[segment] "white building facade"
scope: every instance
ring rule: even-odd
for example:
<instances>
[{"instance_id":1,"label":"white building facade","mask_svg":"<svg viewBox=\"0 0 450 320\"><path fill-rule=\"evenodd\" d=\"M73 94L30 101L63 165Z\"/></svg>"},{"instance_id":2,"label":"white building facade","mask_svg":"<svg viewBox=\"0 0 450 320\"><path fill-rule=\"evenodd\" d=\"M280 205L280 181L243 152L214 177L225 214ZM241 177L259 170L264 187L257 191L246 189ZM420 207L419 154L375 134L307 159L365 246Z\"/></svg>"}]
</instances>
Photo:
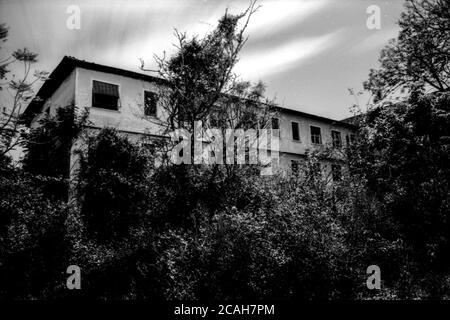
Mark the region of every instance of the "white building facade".
<instances>
[{"instance_id":1,"label":"white building facade","mask_svg":"<svg viewBox=\"0 0 450 320\"><path fill-rule=\"evenodd\" d=\"M54 115L57 108L65 107L71 105L89 109L89 126L93 129L100 129L106 127L114 127L119 131L132 137L140 136L144 134L158 138L164 138L163 122L168 118L165 111L158 103L158 95L164 88L164 81L158 78L130 71L84 61L69 57L64 57L38 92L37 98L32 101L23 114L23 118L29 127L39 126L39 120L47 114ZM294 171L300 162L305 159L306 155L310 152L331 146L337 150L344 148L353 138L357 127L352 124L294 110L283 108L277 108L277 115L272 120L272 127L280 131L279 150L279 168L286 172ZM323 172L328 173L341 169L343 161L337 156L321 162Z\"/></svg>"}]
</instances>

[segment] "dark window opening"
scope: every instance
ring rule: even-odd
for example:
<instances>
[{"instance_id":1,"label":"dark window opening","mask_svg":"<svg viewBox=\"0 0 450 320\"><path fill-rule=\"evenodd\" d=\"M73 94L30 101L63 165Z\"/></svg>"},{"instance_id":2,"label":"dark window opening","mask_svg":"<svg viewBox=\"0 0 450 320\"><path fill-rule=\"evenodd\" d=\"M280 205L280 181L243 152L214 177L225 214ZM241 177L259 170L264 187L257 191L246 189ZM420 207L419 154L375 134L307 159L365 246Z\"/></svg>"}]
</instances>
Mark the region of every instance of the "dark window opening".
<instances>
[{"instance_id":1,"label":"dark window opening","mask_svg":"<svg viewBox=\"0 0 450 320\"><path fill-rule=\"evenodd\" d=\"M183 149L182 147L181 149L178 153L179 157L182 158L183 158L184 154ZM178 140L180 144L183 140L183 137L179 137L179 138Z\"/></svg>"},{"instance_id":2,"label":"dark window opening","mask_svg":"<svg viewBox=\"0 0 450 320\"><path fill-rule=\"evenodd\" d=\"M299 170L299 162L296 160L291 160L291 170L293 174L298 174Z\"/></svg>"},{"instance_id":3,"label":"dark window opening","mask_svg":"<svg viewBox=\"0 0 450 320\"><path fill-rule=\"evenodd\" d=\"M92 106L98 108L113 110L118 110L118 106L119 94L118 85L111 84L93 80L92 101Z\"/></svg>"},{"instance_id":4,"label":"dark window opening","mask_svg":"<svg viewBox=\"0 0 450 320\"><path fill-rule=\"evenodd\" d=\"M271 121L271 126L272 130L279 130L279 119L277 118L272 118ZM274 131L272 131L272 132L274 136Z\"/></svg>"},{"instance_id":5,"label":"dark window opening","mask_svg":"<svg viewBox=\"0 0 450 320\"><path fill-rule=\"evenodd\" d=\"M336 164L333 164L332 167L332 175L333 181L340 181L342 178L341 166Z\"/></svg>"},{"instance_id":6,"label":"dark window opening","mask_svg":"<svg viewBox=\"0 0 450 320\"><path fill-rule=\"evenodd\" d=\"M144 114L147 116L156 116L157 114L157 104L158 98L156 93L149 91L144 91Z\"/></svg>"},{"instance_id":7,"label":"dark window opening","mask_svg":"<svg viewBox=\"0 0 450 320\"><path fill-rule=\"evenodd\" d=\"M356 141L356 136L353 134L349 134L351 135L346 135L346 142L348 147L354 145Z\"/></svg>"},{"instance_id":8,"label":"dark window opening","mask_svg":"<svg viewBox=\"0 0 450 320\"><path fill-rule=\"evenodd\" d=\"M340 148L342 147L342 143L341 134L339 131L336 131L332 130L332 143L334 148Z\"/></svg>"},{"instance_id":9,"label":"dark window opening","mask_svg":"<svg viewBox=\"0 0 450 320\"><path fill-rule=\"evenodd\" d=\"M279 129L279 119L277 118L272 118L271 121L272 129Z\"/></svg>"},{"instance_id":10,"label":"dark window opening","mask_svg":"<svg viewBox=\"0 0 450 320\"><path fill-rule=\"evenodd\" d=\"M314 144L322 144L321 131L322 130L318 127L312 126L310 127L311 135L311 142Z\"/></svg>"},{"instance_id":11,"label":"dark window opening","mask_svg":"<svg viewBox=\"0 0 450 320\"><path fill-rule=\"evenodd\" d=\"M299 131L299 123L295 122L293 122L291 123L292 127L292 139L296 141L298 141L300 140Z\"/></svg>"}]
</instances>

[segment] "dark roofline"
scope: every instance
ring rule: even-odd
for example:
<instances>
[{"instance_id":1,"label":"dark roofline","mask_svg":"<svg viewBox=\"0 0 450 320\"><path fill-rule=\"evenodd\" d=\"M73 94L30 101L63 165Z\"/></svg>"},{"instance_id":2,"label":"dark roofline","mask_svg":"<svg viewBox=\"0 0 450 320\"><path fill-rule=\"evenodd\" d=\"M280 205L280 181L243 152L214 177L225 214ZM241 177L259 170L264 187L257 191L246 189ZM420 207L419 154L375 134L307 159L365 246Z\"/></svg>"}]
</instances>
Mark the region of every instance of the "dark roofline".
<instances>
[{"instance_id":1,"label":"dark roofline","mask_svg":"<svg viewBox=\"0 0 450 320\"><path fill-rule=\"evenodd\" d=\"M354 124L343 121L333 119L321 116L308 113L296 110L283 107L276 106L275 109L277 110L281 110L282 112L289 113L316 120L324 122L333 125L337 125L351 129L357 129L358 127Z\"/></svg>"},{"instance_id":2,"label":"dark roofline","mask_svg":"<svg viewBox=\"0 0 450 320\"><path fill-rule=\"evenodd\" d=\"M60 85L70 74L77 67L100 72L110 73L140 80L157 83L163 85L168 85L167 81L161 78L140 73L118 68L77 59L70 56L65 56L50 75L48 80L44 82L44 83L34 98L27 107L21 117L24 124L29 126L33 118L41 108L43 103L53 94ZM324 117L304 112L277 106L275 109L288 113L294 114L332 124L343 126L352 129L357 129L357 126L353 124Z\"/></svg>"}]
</instances>

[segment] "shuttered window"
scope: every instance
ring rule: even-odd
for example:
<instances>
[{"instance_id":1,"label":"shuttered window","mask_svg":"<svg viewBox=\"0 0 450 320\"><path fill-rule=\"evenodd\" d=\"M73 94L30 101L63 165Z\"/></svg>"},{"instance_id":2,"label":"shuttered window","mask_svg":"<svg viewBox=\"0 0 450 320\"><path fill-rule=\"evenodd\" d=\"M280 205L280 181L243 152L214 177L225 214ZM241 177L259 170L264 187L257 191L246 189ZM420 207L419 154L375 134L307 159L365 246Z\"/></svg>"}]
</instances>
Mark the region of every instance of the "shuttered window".
<instances>
[{"instance_id":1,"label":"shuttered window","mask_svg":"<svg viewBox=\"0 0 450 320\"><path fill-rule=\"evenodd\" d=\"M118 110L119 92L118 85L111 84L99 81L93 80L92 97L92 106L94 107L112 110Z\"/></svg>"}]
</instances>

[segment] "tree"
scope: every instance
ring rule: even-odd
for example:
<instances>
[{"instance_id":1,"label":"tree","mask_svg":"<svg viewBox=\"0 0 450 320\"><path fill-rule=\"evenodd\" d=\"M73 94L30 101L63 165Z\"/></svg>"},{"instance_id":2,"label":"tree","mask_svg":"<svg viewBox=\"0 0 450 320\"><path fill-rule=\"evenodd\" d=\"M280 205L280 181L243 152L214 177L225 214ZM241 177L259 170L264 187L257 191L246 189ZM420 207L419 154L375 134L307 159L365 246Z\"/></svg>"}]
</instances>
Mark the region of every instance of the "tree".
<instances>
[{"instance_id":1,"label":"tree","mask_svg":"<svg viewBox=\"0 0 450 320\"><path fill-rule=\"evenodd\" d=\"M407 0L405 6L406 10L401 16L399 21L400 31L398 39L392 40L381 52L379 61L381 65L379 69L370 71L369 78L364 84L365 89L370 90L374 95L376 102L393 94L397 94L402 90L412 91L417 90L427 90L443 92L450 91L450 3L445 0Z\"/></svg>"},{"instance_id":2,"label":"tree","mask_svg":"<svg viewBox=\"0 0 450 320\"><path fill-rule=\"evenodd\" d=\"M438 279L448 278L450 271L450 262L448 258L450 226L448 222L450 174L449 170L450 102L449 98L450 84L450 5L447 1L433 0L411 1L406 2L406 12L402 14L399 24L401 29L398 39L392 41L381 53L379 70L372 70L364 87L374 93L375 103L361 119L358 143L352 148L350 156L351 168L366 181L367 190L383 204L381 208L391 221L392 227L397 233L397 241L401 247L398 264L399 275L396 287L401 297L448 297L450 290L449 284ZM398 95L400 90L404 90L402 98L392 101L392 95Z\"/></svg>"},{"instance_id":3,"label":"tree","mask_svg":"<svg viewBox=\"0 0 450 320\"><path fill-rule=\"evenodd\" d=\"M252 16L259 8L253 0L245 12L235 15L226 12L220 19L216 28L203 37L188 37L186 33L174 32L177 38L176 53L170 57L155 57L158 65L158 74L167 82L167 87L162 90L159 101L168 117L165 125L165 135L177 129L183 129L190 133L191 146L190 163L195 163L194 144L194 134L195 124L201 122L201 128L206 133L210 129L219 129L223 136L226 129L267 128L273 111L273 103L264 97L264 85L260 82L254 85L247 81L241 80L233 71L240 52L247 40L245 32ZM229 191L230 182L250 171L241 166L213 164L205 166L197 165L192 166L180 165L171 167L167 161L168 167L162 167L156 177L166 181L166 188L160 192L162 196L168 196L166 209L172 205L171 211L188 219L193 216L192 211L202 205L206 205L210 218L221 204L219 195ZM170 153L179 141L168 141L165 147ZM175 219L181 222L185 219ZM251 141L247 145L255 142Z\"/></svg>"},{"instance_id":4,"label":"tree","mask_svg":"<svg viewBox=\"0 0 450 320\"><path fill-rule=\"evenodd\" d=\"M268 107L272 102L264 98L264 84L260 82L254 85L247 81L243 81L232 71L238 60L239 54L248 39L244 34L252 16L259 9L254 0L245 12L235 15L226 12L220 19L216 28L202 38L196 36L189 38L186 33L181 33L175 30L177 52L170 58L155 56L158 67L157 73L165 80L167 85L160 94L160 103L168 115L165 125L166 133L181 128L193 133L195 121L201 121L204 129L213 127L225 129L242 128L246 125L255 127L259 124L262 127L266 126L269 119L267 115ZM212 127L212 118L219 120ZM145 69L143 63L142 70L151 71Z\"/></svg>"},{"instance_id":5,"label":"tree","mask_svg":"<svg viewBox=\"0 0 450 320\"><path fill-rule=\"evenodd\" d=\"M120 135L113 128L104 128L96 135L89 137L87 154L82 159L79 173L78 197L81 201L81 215L85 221L86 231L90 233L92 237L98 240L107 242L120 239L128 235L131 228L136 226L140 220L140 216L146 209L148 202L146 178L149 173L148 156L139 146L132 143L125 137Z\"/></svg>"},{"instance_id":6,"label":"tree","mask_svg":"<svg viewBox=\"0 0 450 320\"><path fill-rule=\"evenodd\" d=\"M33 66L37 61L37 55L26 48L16 50L10 55L0 58L0 80L6 80L6 82L1 84L0 91L6 90L10 95L10 105L1 105L0 126L0 159L5 158L9 152L19 145L21 141L21 136L25 131L20 122L20 116L26 104L30 101L33 96L33 87L37 82L46 80L48 73L43 71L35 71L33 76L29 75ZM23 64L23 75L20 77L12 76L8 78L9 71L7 67L15 62ZM0 24L0 40L4 42L7 38L8 34L8 30L5 24Z\"/></svg>"},{"instance_id":7,"label":"tree","mask_svg":"<svg viewBox=\"0 0 450 320\"><path fill-rule=\"evenodd\" d=\"M31 175L45 177L46 181L46 194L51 197L55 197L59 199L68 199L70 171L70 158L72 154L72 147L75 141L81 136L88 117L88 112L84 111L78 116L75 105L71 105L58 108L55 116L47 115L39 121L39 126L32 128L26 133L21 134L24 139L21 144L24 147L25 155L22 161L23 170Z\"/></svg>"},{"instance_id":8,"label":"tree","mask_svg":"<svg viewBox=\"0 0 450 320\"><path fill-rule=\"evenodd\" d=\"M45 177L36 177L17 169L1 170L0 179L0 283L0 299L48 299L58 296L57 292L62 288L61 273L67 268L66 261L70 252L66 236L65 222L69 208L65 202L47 198L41 185L45 184Z\"/></svg>"}]
</instances>

